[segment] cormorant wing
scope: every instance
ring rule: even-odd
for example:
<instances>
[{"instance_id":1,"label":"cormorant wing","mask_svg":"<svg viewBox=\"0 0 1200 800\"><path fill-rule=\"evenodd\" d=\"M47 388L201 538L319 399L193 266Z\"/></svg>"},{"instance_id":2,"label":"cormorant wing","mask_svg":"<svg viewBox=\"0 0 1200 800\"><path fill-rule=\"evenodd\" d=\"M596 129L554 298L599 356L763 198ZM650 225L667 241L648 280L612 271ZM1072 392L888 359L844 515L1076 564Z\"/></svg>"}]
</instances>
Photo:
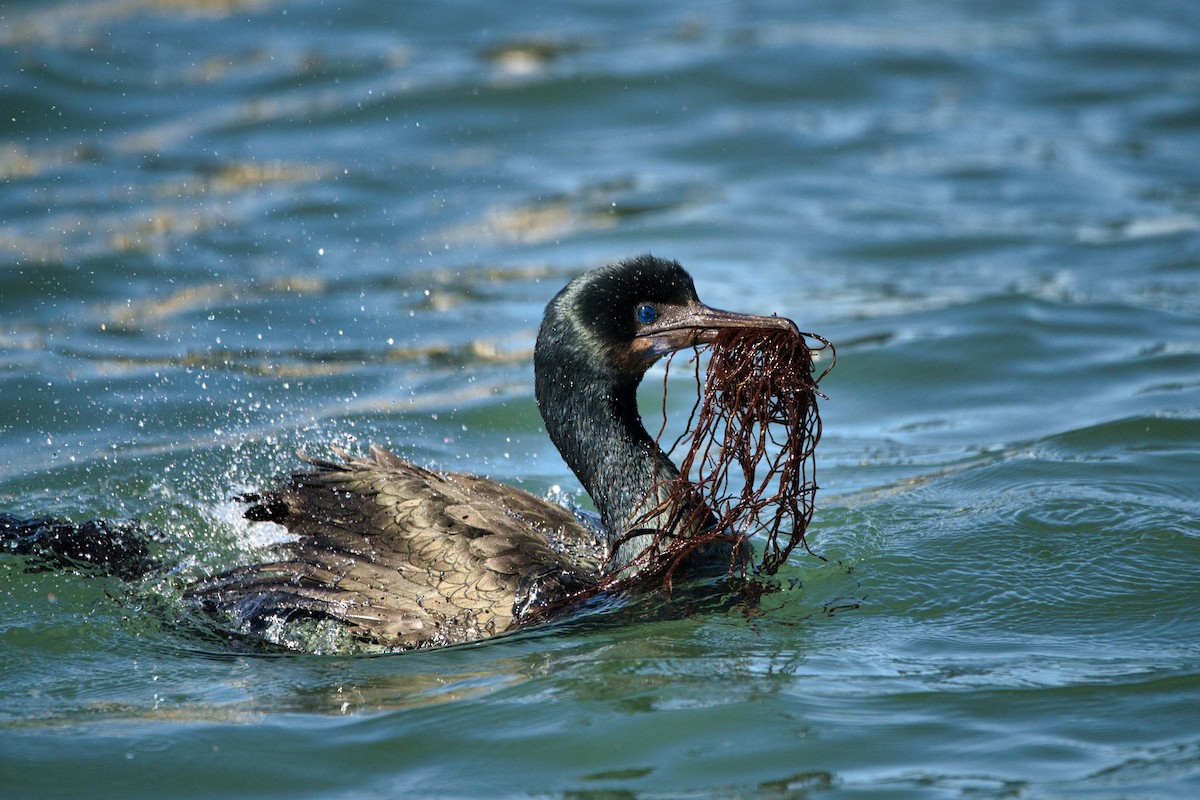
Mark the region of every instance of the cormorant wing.
<instances>
[{"instance_id":1,"label":"cormorant wing","mask_svg":"<svg viewBox=\"0 0 1200 800\"><path fill-rule=\"evenodd\" d=\"M600 566L593 553L596 534L578 522L570 511L527 492L489 479L457 473L435 473L375 446L367 458L353 458L338 450L341 461L312 459L300 454L315 469L294 473L284 487L248 498L255 503L246 512L247 519L280 523L300 539L289 546L290 559L238 568L195 583L185 593L208 609L232 614L249 630L284 643L272 630L296 621L333 619L357 640L393 649L440 646L485 638L520 626L547 605L595 584Z\"/></svg>"}]
</instances>

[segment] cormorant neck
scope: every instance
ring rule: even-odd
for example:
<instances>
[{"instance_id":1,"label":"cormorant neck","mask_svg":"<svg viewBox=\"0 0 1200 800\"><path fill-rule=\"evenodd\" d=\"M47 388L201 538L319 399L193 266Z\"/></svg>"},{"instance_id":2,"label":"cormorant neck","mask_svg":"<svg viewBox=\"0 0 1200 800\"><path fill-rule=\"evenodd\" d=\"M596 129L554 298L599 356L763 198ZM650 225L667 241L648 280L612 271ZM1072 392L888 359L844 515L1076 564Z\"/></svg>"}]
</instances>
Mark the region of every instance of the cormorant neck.
<instances>
[{"instance_id":1,"label":"cormorant neck","mask_svg":"<svg viewBox=\"0 0 1200 800\"><path fill-rule=\"evenodd\" d=\"M666 529L670 523L669 512L647 519L645 515L659 504L666 482L678 476L678 470L645 429L637 409L636 396L637 382L596 374L593 368L590 375L561 370L562 363L548 365L537 361L536 394L548 434L595 504L605 527L611 553L609 568L615 572L651 543L650 535L637 536L621 541L635 527L652 531Z\"/></svg>"}]
</instances>

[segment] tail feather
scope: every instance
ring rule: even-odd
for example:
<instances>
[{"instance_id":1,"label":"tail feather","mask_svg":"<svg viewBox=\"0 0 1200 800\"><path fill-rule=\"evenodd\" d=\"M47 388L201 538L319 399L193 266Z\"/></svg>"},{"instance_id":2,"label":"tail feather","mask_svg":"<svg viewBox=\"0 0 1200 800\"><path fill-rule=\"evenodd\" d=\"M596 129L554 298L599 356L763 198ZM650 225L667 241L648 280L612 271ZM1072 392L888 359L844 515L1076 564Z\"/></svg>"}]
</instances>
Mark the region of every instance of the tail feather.
<instances>
[{"instance_id":1,"label":"tail feather","mask_svg":"<svg viewBox=\"0 0 1200 800\"><path fill-rule=\"evenodd\" d=\"M112 522L100 520L75 523L53 518L25 519L0 513L0 551L26 557L33 571L65 569L88 575L112 575L128 581L137 579L161 568L160 563L150 555L150 543L162 537L156 531L133 520Z\"/></svg>"}]
</instances>

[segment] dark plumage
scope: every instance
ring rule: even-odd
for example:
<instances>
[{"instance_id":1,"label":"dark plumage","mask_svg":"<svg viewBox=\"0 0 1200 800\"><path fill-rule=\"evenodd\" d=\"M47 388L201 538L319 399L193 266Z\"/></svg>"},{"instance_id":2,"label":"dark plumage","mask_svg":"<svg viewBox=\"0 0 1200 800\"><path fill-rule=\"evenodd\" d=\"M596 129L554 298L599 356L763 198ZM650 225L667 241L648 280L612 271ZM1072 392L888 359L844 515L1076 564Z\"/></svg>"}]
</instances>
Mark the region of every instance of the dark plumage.
<instances>
[{"instance_id":1,"label":"dark plumage","mask_svg":"<svg viewBox=\"0 0 1200 800\"><path fill-rule=\"evenodd\" d=\"M285 486L252 498L247 519L280 523L299 537L286 560L238 568L192 585L186 594L209 610L234 616L247 631L292 645L288 625L331 625L361 643L393 649L437 646L474 640L515 629L582 589L594 587L604 571L619 571L651 541L645 536L628 536L637 520L656 505L658 481L677 475L676 469L646 431L636 407L636 388L649 365L665 354L712 339L720 329L731 327L795 327L788 319L718 312L699 303L691 277L676 263L646 255L594 270L571 281L547 306L534 357L536 398L550 437L598 507L605 531L601 537L563 508L524 491L485 478L425 470L377 447L366 457L328 461L305 458L315 469L294 474ZM640 528L665 528L667 519L640 520ZM700 555L728 563L728 551Z\"/></svg>"}]
</instances>

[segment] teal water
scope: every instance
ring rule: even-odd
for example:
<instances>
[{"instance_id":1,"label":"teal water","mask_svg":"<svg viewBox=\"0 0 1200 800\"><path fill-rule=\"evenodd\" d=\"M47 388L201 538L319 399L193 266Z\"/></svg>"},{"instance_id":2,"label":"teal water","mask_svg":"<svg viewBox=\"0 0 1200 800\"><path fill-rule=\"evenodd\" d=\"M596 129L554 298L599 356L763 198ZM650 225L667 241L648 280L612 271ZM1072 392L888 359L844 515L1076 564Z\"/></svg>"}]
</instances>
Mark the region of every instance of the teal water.
<instances>
[{"instance_id":1,"label":"teal water","mask_svg":"<svg viewBox=\"0 0 1200 800\"><path fill-rule=\"evenodd\" d=\"M647 250L684 262L710 305L787 316L837 342L839 365L826 380L819 505L810 543L827 561L795 553L763 607L599 615L466 648L385 656L253 655L174 623L169 597L0 558L0 797L493 798L1191 797L1200 790L1200 5L1186 2L847 2L430 4L253 0L94 0L76 3L10 2L0 8L0 513L141 519L162 528L190 571L230 566L261 555L270 542L239 521L233 494L266 485L296 465L293 449L381 442L422 463L489 474L538 492L579 487L545 437L532 399L529 355L543 304L581 269Z\"/></svg>"}]
</instances>

